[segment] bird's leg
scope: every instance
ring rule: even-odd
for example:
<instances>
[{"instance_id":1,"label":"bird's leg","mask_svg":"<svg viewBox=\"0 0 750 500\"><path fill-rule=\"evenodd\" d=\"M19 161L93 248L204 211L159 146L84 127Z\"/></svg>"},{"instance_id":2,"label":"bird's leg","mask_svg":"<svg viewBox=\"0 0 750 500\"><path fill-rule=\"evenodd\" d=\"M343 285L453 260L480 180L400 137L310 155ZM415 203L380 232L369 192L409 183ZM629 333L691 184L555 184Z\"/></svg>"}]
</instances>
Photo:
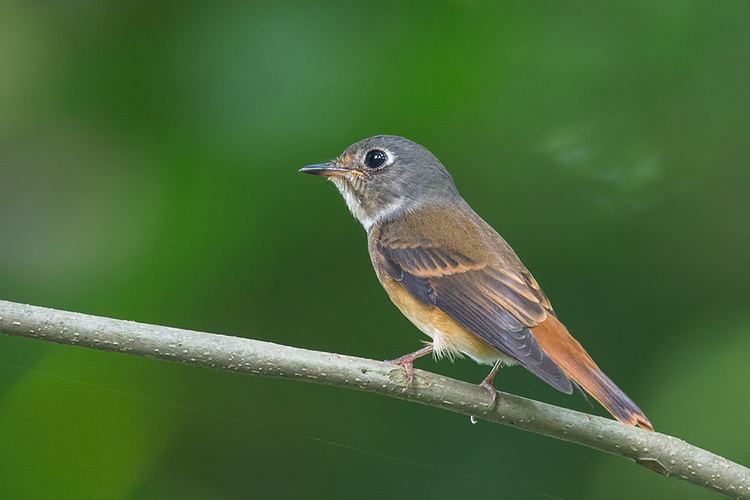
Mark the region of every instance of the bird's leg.
<instances>
[{"instance_id":1,"label":"bird's leg","mask_svg":"<svg viewBox=\"0 0 750 500\"><path fill-rule=\"evenodd\" d=\"M492 399L490 405L490 409L495 405L497 397L497 393L496 389L492 385L495 377L502 365L502 360L497 360L494 365L490 372L484 380L479 385L484 388L489 392Z\"/></svg>"},{"instance_id":2,"label":"bird's leg","mask_svg":"<svg viewBox=\"0 0 750 500\"><path fill-rule=\"evenodd\" d=\"M433 344L428 344L423 348L395 359L386 361L403 367L406 371L407 377L407 385L411 384L414 378L414 373L413 362L418 359L432 353L434 349Z\"/></svg>"}]
</instances>

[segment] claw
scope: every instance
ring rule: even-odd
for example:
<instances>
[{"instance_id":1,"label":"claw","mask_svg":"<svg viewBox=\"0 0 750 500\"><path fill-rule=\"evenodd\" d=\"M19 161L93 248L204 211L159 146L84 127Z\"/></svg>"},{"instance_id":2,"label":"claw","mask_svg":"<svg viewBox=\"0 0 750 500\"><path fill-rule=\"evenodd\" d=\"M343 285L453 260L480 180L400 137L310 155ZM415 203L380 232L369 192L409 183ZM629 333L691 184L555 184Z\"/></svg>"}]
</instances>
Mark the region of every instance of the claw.
<instances>
[{"instance_id":1,"label":"claw","mask_svg":"<svg viewBox=\"0 0 750 500\"><path fill-rule=\"evenodd\" d=\"M481 388L482 387L490 393L491 402L488 408L492 408L495 406L497 398L497 392L492 383L497 373L502 365L502 363L499 359L495 364L490 372L484 380L480 384Z\"/></svg>"},{"instance_id":2,"label":"claw","mask_svg":"<svg viewBox=\"0 0 750 500\"><path fill-rule=\"evenodd\" d=\"M392 360L388 360L388 362L401 366L405 369L407 378L407 386L411 385L414 379L414 371L413 362L417 359L433 352L433 347L431 343L425 347L419 350Z\"/></svg>"},{"instance_id":3,"label":"claw","mask_svg":"<svg viewBox=\"0 0 750 500\"><path fill-rule=\"evenodd\" d=\"M497 391L489 381L483 380L479 385L490 393L491 401L488 407L492 409L495 405L497 400Z\"/></svg>"},{"instance_id":4,"label":"claw","mask_svg":"<svg viewBox=\"0 0 750 500\"><path fill-rule=\"evenodd\" d=\"M414 379L414 368L412 360L402 360L401 358L391 361L394 364L401 366L405 369L406 373L407 381L407 386L411 385Z\"/></svg>"}]
</instances>

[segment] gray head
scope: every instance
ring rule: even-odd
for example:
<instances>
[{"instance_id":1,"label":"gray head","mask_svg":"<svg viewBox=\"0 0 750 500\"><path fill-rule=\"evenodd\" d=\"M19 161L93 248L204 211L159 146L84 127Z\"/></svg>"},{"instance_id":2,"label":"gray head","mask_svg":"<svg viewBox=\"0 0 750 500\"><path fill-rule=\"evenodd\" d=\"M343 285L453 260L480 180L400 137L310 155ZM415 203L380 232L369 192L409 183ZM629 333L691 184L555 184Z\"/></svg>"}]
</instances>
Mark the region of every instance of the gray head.
<instances>
[{"instance_id":1,"label":"gray head","mask_svg":"<svg viewBox=\"0 0 750 500\"><path fill-rule=\"evenodd\" d=\"M368 138L349 146L340 156L330 162L306 166L300 172L325 176L337 186L352 213L368 230L376 222L409 210L454 200L459 197L452 178L445 168L435 156L419 144L398 136L381 135Z\"/></svg>"}]
</instances>

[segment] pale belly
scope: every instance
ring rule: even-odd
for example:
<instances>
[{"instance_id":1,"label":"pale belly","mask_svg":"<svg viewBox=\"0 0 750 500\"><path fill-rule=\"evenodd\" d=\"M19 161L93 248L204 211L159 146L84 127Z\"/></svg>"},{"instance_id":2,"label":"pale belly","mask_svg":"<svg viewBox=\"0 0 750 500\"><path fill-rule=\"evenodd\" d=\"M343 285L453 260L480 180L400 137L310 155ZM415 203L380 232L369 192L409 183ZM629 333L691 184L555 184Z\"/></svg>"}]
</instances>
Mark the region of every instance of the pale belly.
<instances>
[{"instance_id":1,"label":"pale belly","mask_svg":"<svg viewBox=\"0 0 750 500\"><path fill-rule=\"evenodd\" d=\"M517 363L513 359L503 354L464 328L439 309L426 306L418 301L395 280L387 278L381 282L392 301L407 318L420 330L432 339L435 354L438 358L443 357L453 358L467 356L481 364L493 364L498 360L502 360L503 364L511 365Z\"/></svg>"}]
</instances>

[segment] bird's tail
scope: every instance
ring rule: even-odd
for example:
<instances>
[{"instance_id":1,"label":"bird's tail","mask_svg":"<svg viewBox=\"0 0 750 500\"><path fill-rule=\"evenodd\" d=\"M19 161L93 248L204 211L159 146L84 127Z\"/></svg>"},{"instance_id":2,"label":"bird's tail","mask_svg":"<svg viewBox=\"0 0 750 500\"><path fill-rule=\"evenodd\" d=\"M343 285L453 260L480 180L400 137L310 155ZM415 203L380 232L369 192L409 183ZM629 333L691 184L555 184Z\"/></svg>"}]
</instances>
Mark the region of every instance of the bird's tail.
<instances>
[{"instance_id":1,"label":"bird's tail","mask_svg":"<svg viewBox=\"0 0 750 500\"><path fill-rule=\"evenodd\" d=\"M639 407L599 369L597 365L583 348L569 333L561 322L551 315L545 321L533 329L534 336L542 348L562 369L566 375L580 386L593 397L619 421L631 425L653 430L653 426Z\"/></svg>"}]
</instances>

